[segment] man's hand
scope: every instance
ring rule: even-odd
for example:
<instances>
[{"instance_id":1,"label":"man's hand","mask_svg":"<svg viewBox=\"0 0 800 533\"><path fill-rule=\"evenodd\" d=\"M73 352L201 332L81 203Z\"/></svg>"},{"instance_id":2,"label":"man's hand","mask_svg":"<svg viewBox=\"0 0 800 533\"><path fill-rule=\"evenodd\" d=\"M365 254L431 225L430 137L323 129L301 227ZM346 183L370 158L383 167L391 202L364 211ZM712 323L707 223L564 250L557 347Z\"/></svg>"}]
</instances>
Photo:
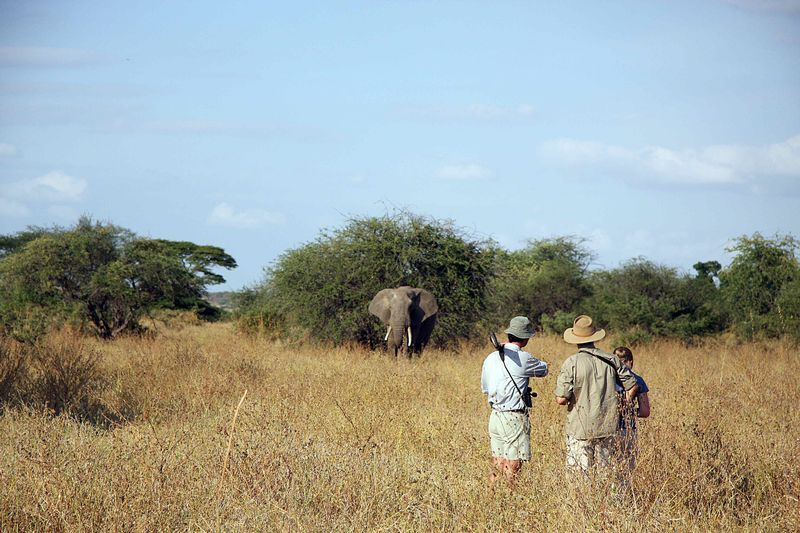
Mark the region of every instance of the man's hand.
<instances>
[{"instance_id":1,"label":"man's hand","mask_svg":"<svg viewBox=\"0 0 800 533\"><path fill-rule=\"evenodd\" d=\"M628 403L632 403L638 393L639 389L638 383L632 387L632 388L627 390L626 393L626 400Z\"/></svg>"},{"instance_id":2,"label":"man's hand","mask_svg":"<svg viewBox=\"0 0 800 533\"><path fill-rule=\"evenodd\" d=\"M562 405L568 405L569 401L567 398L560 396L556 396L556 400L557 404Z\"/></svg>"}]
</instances>

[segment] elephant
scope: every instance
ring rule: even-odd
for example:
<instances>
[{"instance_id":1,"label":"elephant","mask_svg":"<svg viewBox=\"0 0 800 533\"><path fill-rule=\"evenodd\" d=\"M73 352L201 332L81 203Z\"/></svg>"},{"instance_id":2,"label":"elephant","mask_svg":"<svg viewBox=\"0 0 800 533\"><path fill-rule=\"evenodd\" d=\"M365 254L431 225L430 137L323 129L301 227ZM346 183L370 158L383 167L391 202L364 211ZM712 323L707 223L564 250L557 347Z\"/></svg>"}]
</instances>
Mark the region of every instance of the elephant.
<instances>
[{"instance_id":1,"label":"elephant","mask_svg":"<svg viewBox=\"0 0 800 533\"><path fill-rule=\"evenodd\" d=\"M428 290L406 286L383 289L376 294L369 305L369 312L380 319L382 323L389 326L384 340L388 342L389 352L393 350L396 357L399 352L406 352L409 357L415 353L420 355L429 339L435 323L438 310L436 298ZM404 335L407 340L404 344Z\"/></svg>"}]
</instances>

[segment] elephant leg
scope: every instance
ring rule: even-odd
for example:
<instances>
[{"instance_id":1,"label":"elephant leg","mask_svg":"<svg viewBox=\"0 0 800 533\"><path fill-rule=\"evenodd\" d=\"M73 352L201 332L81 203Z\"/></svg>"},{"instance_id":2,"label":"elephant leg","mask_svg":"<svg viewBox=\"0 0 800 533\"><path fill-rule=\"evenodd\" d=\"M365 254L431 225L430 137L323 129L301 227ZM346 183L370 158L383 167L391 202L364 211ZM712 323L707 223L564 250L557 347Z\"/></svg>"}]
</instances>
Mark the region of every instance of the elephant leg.
<instances>
[{"instance_id":1,"label":"elephant leg","mask_svg":"<svg viewBox=\"0 0 800 533\"><path fill-rule=\"evenodd\" d=\"M436 321L436 316L432 316L420 324L416 338L414 342L415 352L421 354L427 344Z\"/></svg>"}]
</instances>

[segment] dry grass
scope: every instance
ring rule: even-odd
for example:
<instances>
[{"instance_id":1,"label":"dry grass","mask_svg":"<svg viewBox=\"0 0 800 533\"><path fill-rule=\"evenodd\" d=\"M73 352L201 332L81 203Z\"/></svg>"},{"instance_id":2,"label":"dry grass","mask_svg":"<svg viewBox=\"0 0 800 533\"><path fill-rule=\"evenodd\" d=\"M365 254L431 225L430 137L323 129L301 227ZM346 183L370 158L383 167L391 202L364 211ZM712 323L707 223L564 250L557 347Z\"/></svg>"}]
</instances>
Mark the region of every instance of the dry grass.
<instances>
[{"instance_id":1,"label":"dry grass","mask_svg":"<svg viewBox=\"0 0 800 533\"><path fill-rule=\"evenodd\" d=\"M534 455L515 493L501 487L493 496L484 489L488 466L487 407L479 389L480 366L489 346L464 347L452 352L431 351L411 362L364 351L284 345L237 336L227 325L212 325L165 332L157 339L125 339L93 346L101 352L106 385L96 398L111 422L104 427L22 408L7 409L0 422L0 530L216 530L251 530L601 530L798 530L800 526L800 415L794 405L800 394L797 352L782 344L727 346L721 343L685 349L676 343L658 343L637 349L637 368L650 383L653 415L640 429L641 456L635 475L636 499L620 502L608 497L606 491L571 495L563 472L562 413L551 399L557 371L570 349L557 339L534 339L529 348L551 364L552 375L535 383L539 396L533 412ZM232 436L234 411L245 390Z\"/></svg>"}]
</instances>

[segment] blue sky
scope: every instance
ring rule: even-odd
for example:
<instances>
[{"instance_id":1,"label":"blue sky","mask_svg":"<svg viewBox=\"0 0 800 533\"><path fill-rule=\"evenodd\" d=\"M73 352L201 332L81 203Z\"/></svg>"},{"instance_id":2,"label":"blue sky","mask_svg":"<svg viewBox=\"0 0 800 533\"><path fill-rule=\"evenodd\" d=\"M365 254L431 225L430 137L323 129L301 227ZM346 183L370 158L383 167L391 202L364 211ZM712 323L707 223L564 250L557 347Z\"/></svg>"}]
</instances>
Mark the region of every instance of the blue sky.
<instances>
[{"instance_id":1,"label":"blue sky","mask_svg":"<svg viewBox=\"0 0 800 533\"><path fill-rule=\"evenodd\" d=\"M234 289L260 280L262 270L284 251L316 238L322 228L342 227L350 217L381 215L400 209L456 222L468 235L494 239L509 250L524 246L527 240L562 235L582 236L597 255L596 266L609 268L637 255L686 270L697 260L729 260L724 248L742 234L800 233L800 0L715 0L684 2L481 2L377 0L360 2L0 2L0 233L13 233L29 225L71 224L83 213L119 224L142 235L220 245L240 262L224 288Z\"/></svg>"}]
</instances>

